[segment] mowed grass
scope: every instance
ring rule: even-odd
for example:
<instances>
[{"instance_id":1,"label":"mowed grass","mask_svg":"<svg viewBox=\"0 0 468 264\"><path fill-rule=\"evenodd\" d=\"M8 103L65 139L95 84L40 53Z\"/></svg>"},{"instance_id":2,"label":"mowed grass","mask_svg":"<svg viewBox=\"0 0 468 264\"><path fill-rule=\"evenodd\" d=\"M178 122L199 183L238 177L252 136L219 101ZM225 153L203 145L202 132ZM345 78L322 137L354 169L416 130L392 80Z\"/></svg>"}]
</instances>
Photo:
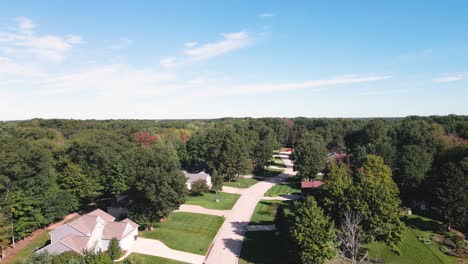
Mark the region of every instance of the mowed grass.
<instances>
[{"instance_id":1,"label":"mowed grass","mask_svg":"<svg viewBox=\"0 0 468 264\"><path fill-rule=\"evenodd\" d=\"M281 247L280 239L276 236L276 231L259 231L257 232L246 232L242 247L240 254L239 261L240 264L261 263L268 264L279 263L277 264L287 263L284 258L283 254L285 251L285 249Z\"/></svg>"},{"instance_id":2,"label":"mowed grass","mask_svg":"<svg viewBox=\"0 0 468 264\"><path fill-rule=\"evenodd\" d=\"M50 237L49 232L45 232L35 238L31 243L18 252L13 258L9 259L9 261L4 263L19 263L25 260L30 256L33 255L36 250L45 246L50 239Z\"/></svg>"},{"instance_id":3,"label":"mowed grass","mask_svg":"<svg viewBox=\"0 0 468 264\"><path fill-rule=\"evenodd\" d=\"M223 185L226 186L238 188L248 188L257 183L261 181L262 181L262 179L254 178L241 178L231 182L224 182Z\"/></svg>"},{"instance_id":4,"label":"mowed grass","mask_svg":"<svg viewBox=\"0 0 468 264\"><path fill-rule=\"evenodd\" d=\"M164 258L153 256L141 254L133 253L126 258L131 258L132 256L136 256L141 260L143 261L143 264L187 264L184 262L182 262L175 260ZM124 261L121 261L117 263L121 263Z\"/></svg>"},{"instance_id":5,"label":"mowed grass","mask_svg":"<svg viewBox=\"0 0 468 264\"><path fill-rule=\"evenodd\" d=\"M439 245L429 238L434 234L434 229L430 228L435 226L439 223L430 219L415 215L407 216L402 220L406 223L406 228L401 243L398 245L402 252L400 256L391 251L390 247L380 242L376 242L368 245L370 257L374 259L383 259L385 263L419 263L423 264L436 263L457 263L457 258L446 255L439 249ZM417 238L419 235L430 240L430 244L425 244Z\"/></svg>"},{"instance_id":6,"label":"mowed grass","mask_svg":"<svg viewBox=\"0 0 468 264\"><path fill-rule=\"evenodd\" d=\"M209 192L202 195L189 195L187 198L186 204L193 205L198 205L208 209L225 210L231 210L234 205L237 201L240 196L239 194L234 194L222 192L213 193L215 192Z\"/></svg>"},{"instance_id":7,"label":"mowed grass","mask_svg":"<svg viewBox=\"0 0 468 264\"><path fill-rule=\"evenodd\" d=\"M281 158L277 156L275 156L269 161L270 165L271 165L279 167L286 168L286 166Z\"/></svg>"},{"instance_id":8,"label":"mowed grass","mask_svg":"<svg viewBox=\"0 0 468 264\"><path fill-rule=\"evenodd\" d=\"M300 189L300 183L294 182L290 183L288 183L276 184L265 193L265 196L269 196L271 197L283 195L292 194L300 194L301 190Z\"/></svg>"},{"instance_id":9,"label":"mowed grass","mask_svg":"<svg viewBox=\"0 0 468 264\"><path fill-rule=\"evenodd\" d=\"M278 207L282 205L287 205L288 201L263 200L262 200L256 205L256 207L252 216L250 220L250 225L269 225L274 224L274 221L276 213Z\"/></svg>"},{"instance_id":10,"label":"mowed grass","mask_svg":"<svg viewBox=\"0 0 468 264\"><path fill-rule=\"evenodd\" d=\"M147 238L160 240L169 247L174 249L202 255L205 255L214 237L224 221L223 217L201 214L181 212L174 212L169 215L165 222L157 223L155 229L151 231L145 231L141 232L141 236Z\"/></svg>"},{"instance_id":11,"label":"mowed grass","mask_svg":"<svg viewBox=\"0 0 468 264\"><path fill-rule=\"evenodd\" d=\"M280 174L285 170L281 168L277 168L267 167L269 168L265 168L263 171L259 172L255 172L254 174L255 176L264 177L274 177Z\"/></svg>"}]
</instances>

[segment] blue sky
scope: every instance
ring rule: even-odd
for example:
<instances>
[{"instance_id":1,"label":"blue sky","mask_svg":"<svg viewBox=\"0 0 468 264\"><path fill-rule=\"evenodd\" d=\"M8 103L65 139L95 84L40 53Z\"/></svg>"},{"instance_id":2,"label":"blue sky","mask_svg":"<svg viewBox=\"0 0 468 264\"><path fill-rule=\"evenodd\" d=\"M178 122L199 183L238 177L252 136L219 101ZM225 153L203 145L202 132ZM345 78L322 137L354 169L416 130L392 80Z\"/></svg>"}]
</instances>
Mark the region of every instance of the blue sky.
<instances>
[{"instance_id":1,"label":"blue sky","mask_svg":"<svg viewBox=\"0 0 468 264\"><path fill-rule=\"evenodd\" d=\"M134 118L205 118L250 116L360 117L422 115L468 114L468 1L212 1L18 1L0 2L0 120L43 118L79 118L83 119Z\"/></svg>"}]
</instances>

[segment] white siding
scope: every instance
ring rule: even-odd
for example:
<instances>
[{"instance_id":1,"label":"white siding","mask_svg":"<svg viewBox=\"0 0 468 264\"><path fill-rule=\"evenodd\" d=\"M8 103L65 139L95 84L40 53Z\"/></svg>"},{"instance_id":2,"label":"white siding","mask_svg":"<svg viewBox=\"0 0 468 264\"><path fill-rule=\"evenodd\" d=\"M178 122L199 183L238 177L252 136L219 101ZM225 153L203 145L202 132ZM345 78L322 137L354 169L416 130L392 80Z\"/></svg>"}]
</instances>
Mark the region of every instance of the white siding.
<instances>
[{"instance_id":1,"label":"white siding","mask_svg":"<svg viewBox=\"0 0 468 264\"><path fill-rule=\"evenodd\" d=\"M102 247L102 236L105 223L99 216L97 219L97 223L92 233L91 234L90 239L87 246L87 249L92 250L103 250Z\"/></svg>"},{"instance_id":2,"label":"white siding","mask_svg":"<svg viewBox=\"0 0 468 264\"><path fill-rule=\"evenodd\" d=\"M134 230L130 232L124 237L120 240L120 243L119 243L122 250L129 250L135 241L135 239L138 235L138 228L135 228Z\"/></svg>"}]
</instances>

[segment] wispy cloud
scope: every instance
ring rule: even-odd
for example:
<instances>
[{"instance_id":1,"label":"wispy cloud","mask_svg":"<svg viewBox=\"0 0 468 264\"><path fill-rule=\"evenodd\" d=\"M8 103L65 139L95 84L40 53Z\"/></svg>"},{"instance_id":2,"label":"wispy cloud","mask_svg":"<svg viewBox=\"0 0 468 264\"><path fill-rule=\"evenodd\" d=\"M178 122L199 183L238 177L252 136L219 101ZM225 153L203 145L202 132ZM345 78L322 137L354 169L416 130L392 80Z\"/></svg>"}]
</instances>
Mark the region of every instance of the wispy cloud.
<instances>
[{"instance_id":1,"label":"wispy cloud","mask_svg":"<svg viewBox=\"0 0 468 264\"><path fill-rule=\"evenodd\" d=\"M255 84L241 85L222 88L208 89L202 92L203 95L209 96L232 95L249 94L273 92L284 91L299 89L303 89L318 88L337 85L361 83L384 80L391 78L393 76L385 75L371 75L367 76L345 75L337 78L314 80L302 82L284 83Z\"/></svg>"},{"instance_id":2,"label":"wispy cloud","mask_svg":"<svg viewBox=\"0 0 468 264\"><path fill-rule=\"evenodd\" d=\"M179 65L176 58L174 57L167 57L160 60L160 65L164 67L165 68L173 68Z\"/></svg>"},{"instance_id":3,"label":"wispy cloud","mask_svg":"<svg viewBox=\"0 0 468 264\"><path fill-rule=\"evenodd\" d=\"M14 30L6 30L0 31L0 43L4 43L0 48L0 52L13 56L19 56L32 55L38 59L53 62L62 62L65 58L66 54L71 50L74 45L83 43L82 37L77 35L68 35L64 36L50 35L39 35L34 32L36 26L30 19L22 17L16 18L17 26Z\"/></svg>"},{"instance_id":4,"label":"wispy cloud","mask_svg":"<svg viewBox=\"0 0 468 264\"><path fill-rule=\"evenodd\" d=\"M263 13L259 14L259 17L262 18L270 18L275 16L277 14L271 13Z\"/></svg>"},{"instance_id":5,"label":"wispy cloud","mask_svg":"<svg viewBox=\"0 0 468 264\"><path fill-rule=\"evenodd\" d=\"M456 73L454 74L446 75L439 77L433 79L432 81L436 83L442 83L458 81L468 78L468 73Z\"/></svg>"},{"instance_id":6,"label":"wispy cloud","mask_svg":"<svg viewBox=\"0 0 468 264\"><path fill-rule=\"evenodd\" d=\"M215 42L202 44L203 45L194 45L191 47L186 47L184 52L190 59L195 61L202 60L214 57L244 48L251 44L252 41L249 35L246 31L237 32L222 34L223 39Z\"/></svg>"},{"instance_id":7,"label":"wispy cloud","mask_svg":"<svg viewBox=\"0 0 468 264\"><path fill-rule=\"evenodd\" d=\"M133 40L128 38L121 38L115 43L109 46L110 49L117 50L126 48L133 44Z\"/></svg>"},{"instance_id":8,"label":"wispy cloud","mask_svg":"<svg viewBox=\"0 0 468 264\"><path fill-rule=\"evenodd\" d=\"M33 81L39 93L46 94L54 94L67 93L81 91L86 91L98 95L103 95L111 97L116 97L135 96L141 94L158 94L166 91L160 84L173 78L171 74L155 71L151 69L143 69L135 68L125 64L112 64L110 65L101 65L74 72L52 76Z\"/></svg>"}]
</instances>

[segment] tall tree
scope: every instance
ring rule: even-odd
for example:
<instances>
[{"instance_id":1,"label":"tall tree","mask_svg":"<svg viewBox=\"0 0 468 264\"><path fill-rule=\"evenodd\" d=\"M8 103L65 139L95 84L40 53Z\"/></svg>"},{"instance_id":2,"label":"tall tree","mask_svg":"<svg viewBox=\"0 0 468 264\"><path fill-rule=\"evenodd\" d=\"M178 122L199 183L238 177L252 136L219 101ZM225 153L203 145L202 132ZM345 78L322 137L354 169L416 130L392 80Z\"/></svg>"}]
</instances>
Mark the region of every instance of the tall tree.
<instances>
[{"instance_id":1,"label":"tall tree","mask_svg":"<svg viewBox=\"0 0 468 264\"><path fill-rule=\"evenodd\" d=\"M322 170L325 166L326 159L327 155L327 150L324 143L322 137L314 133L308 132L304 132L299 138L297 144L295 148L292 156L294 161L294 169L298 171L302 179L311 179L315 178L316 174Z\"/></svg>"},{"instance_id":2,"label":"tall tree","mask_svg":"<svg viewBox=\"0 0 468 264\"><path fill-rule=\"evenodd\" d=\"M271 159L273 150L279 146L276 140L276 136L274 134L273 130L265 126L257 127L258 136L258 140L254 147L253 153L254 159L253 159L256 171L262 171L267 164L270 159Z\"/></svg>"},{"instance_id":3,"label":"tall tree","mask_svg":"<svg viewBox=\"0 0 468 264\"><path fill-rule=\"evenodd\" d=\"M356 184L352 191L353 209L357 210L363 218L362 225L366 233L370 238L384 241L393 246L395 250L399 250L396 244L401 240L401 235L403 231L403 225L400 219L400 200L398 196L399 191L397 186L392 179L391 169L386 165L381 157L372 155L368 155L362 166L357 169Z\"/></svg>"},{"instance_id":4,"label":"tall tree","mask_svg":"<svg viewBox=\"0 0 468 264\"><path fill-rule=\"evenodd\" d=\"M297 251L296 253L300 262L305 264L312 263L324 263L326 259L330 259L336 254L336 238L335 229L332 221L326 216L317 204L313 197L309 196L302 201L295 201L292 206L291 213L289 216L289 235L292 243Z\"/></svg>"},{"instance_id":5,"label":"tall tree","mask_svg":"<svg viewBox=\"0 0 468 264\"><path fill-rule=\"evenodd\" d=\"M344 213L351 210L351 200L350 195L353 184L352 176L350 174L349 169L346 165L342 164L338 164L335 162L330 162L327 167L327 172L325 176L325 183L323 187L321 193L319 197L321 204L327 214L331 216L336 223L338 223Z\"/></svg>"},{"instance_id":6,"label":"tall tree","mask_svg":"<svg viewBox=\"0 0 468 264\"><path fill-rule=\"evenodd\" d=\"M149 147L137 147L131 151L131 160L129 160L129 174L131 179L130 184L132 187L130 194L131 198L134 202L130 207L130 214L142 227L150 227L156 222L165 217L171 212L176 209L184 202L188 191L186 187L186 180L181 170L178 158L174 149L164 144L160 143Z\"/></svg>"},{"instance_id":7,"label":"tall tree","mask_svg":"<svg viewBox=\"0 0 468 264\"><path fill-rule=\"evenodd\" d=\"M400 154L398 160L398 167L396 171L396 179L402 193L405 198L417 197L417 192L416 190L425 179L429 170L430 170L433 159L433 154L426 149L417 145L406 145L402 146Z\"/></svg>"},{"instance_id":8,"label":"tall tree","mask_svg":"<svg viewBox=\"0 0 468 264\"><path fill-rule=\"evenodd\" d=\"M447 224L450 230L451 225L463 230L468 230L468 158L464 158L459 164L449 162L441 167L436 173L438 174L438 181L434 193L436 197L436 204L439 212Z\"/></svg>"},{"instance_id":9,"label":"tall tree","mask_svg":"<svg viewBox=\"0 0 468 264\"><path fill-rule=\"evenodd\" d=\"M248 158L249 152L248 154L249 149L245 141L233 128L227 127L217 127L208 131L207 140L207 164L210 171L216 170L218 174L223 176L226 180L231 181L239 176L239 175L248 171L250 166Z\"/></svg>"}]
</instances>

